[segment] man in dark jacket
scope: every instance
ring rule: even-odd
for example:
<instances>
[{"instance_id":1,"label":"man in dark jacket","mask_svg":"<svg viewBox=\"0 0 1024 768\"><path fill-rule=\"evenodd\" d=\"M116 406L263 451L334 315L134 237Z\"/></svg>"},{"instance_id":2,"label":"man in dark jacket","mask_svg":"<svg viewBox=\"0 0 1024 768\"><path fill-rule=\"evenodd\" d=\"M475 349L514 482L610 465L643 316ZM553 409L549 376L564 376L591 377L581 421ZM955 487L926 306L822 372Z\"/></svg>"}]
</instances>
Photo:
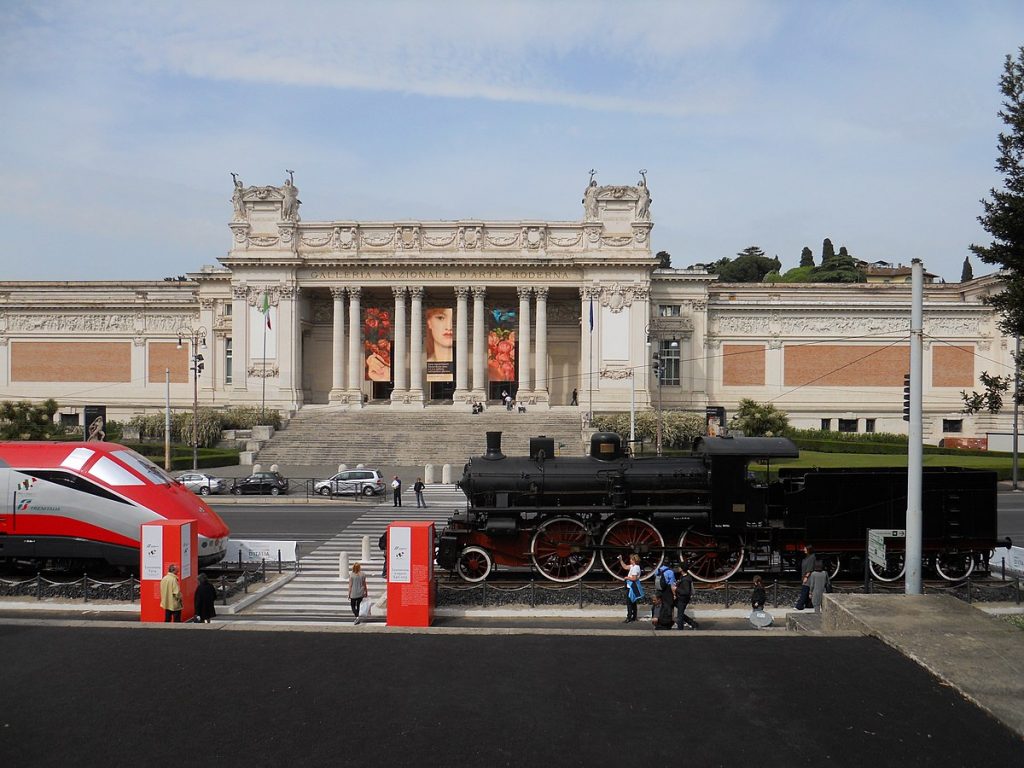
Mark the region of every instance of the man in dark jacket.
<instances>
[{"instance_id":1,"label":"man in dark jacket","mask_svg":"<svg viewBox=\"0 0 1024 768\"><path fill-rule=\"evenodd\" d=\"M216 594L216 589L209 581L205 574L200 573L198 577L198 584L194 598L196 619L197 623L210 623L212 618L216 616L215 608Z\"/></svg>"},{"instance_id":2,"label":"man in dark jacket","mask_svg":"<svg viewBox=\"0 0 1024 768\"><path fill-rule=\"evenodd\" d=\"M687 626L694 630L699 629L696 621L686 615L685 611L693 595L693 579L689 572L687 564L683 564L676 572L676 589L677 629L682 630Z\"/></svg>"},{"instance_id":3,"label":"man in dark jacket","mask_svg":"<svg viewBox=\"0 0 1024 768\"><path fill-rule=\"evenodd\" d=\"M676 590L675 575L671 567L663 565L657 569L655 579L655 588L660 597L660 608L655 628L661 630L670 630L673 625L673 610L675 603L675 596Z\"/></svg>"},{"instance_id":4,"label":"man in dark jacket","mask_svg":"<svg viewBox=\"0 0 1024 768\"><path fill-rule=\"evenodd\" d=\"M801 563L801 587L798 599L795 606L795 610L803 610L806 608L811 607L809 578L814 569L816 559L813 546L805 544L804 549L805 556Z\"/></svg>"}]
</instances>

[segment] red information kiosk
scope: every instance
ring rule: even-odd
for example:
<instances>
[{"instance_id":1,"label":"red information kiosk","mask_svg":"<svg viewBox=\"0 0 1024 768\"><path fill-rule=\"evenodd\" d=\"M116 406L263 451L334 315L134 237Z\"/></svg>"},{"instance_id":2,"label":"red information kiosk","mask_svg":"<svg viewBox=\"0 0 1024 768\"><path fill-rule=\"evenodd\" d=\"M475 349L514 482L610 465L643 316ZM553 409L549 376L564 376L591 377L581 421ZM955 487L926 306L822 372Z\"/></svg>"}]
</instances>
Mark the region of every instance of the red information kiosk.
<instances>
[{"instance_id":1,"label":"red information kiosk","mask_svg":"<svg viewBox=\"0 0 1024 768\"><path fill-rule=\"evenodd\" d=\"M387 607L387 626L428 626L432 624L435 605L435 579L434 568L435 534L434 522L392 522L388 528L387 550L388 562Z\"/></svg>"},{"instance_id":2,"label":"red information kiosk","mask_svg":"<svg viewBox=\"0 0 1024 768\"><path fill-rule=\"evenodd\" d=\"M141 528L140 567L141 622L163 622L165 618L164 610L160 606L160 582L171 563L178 567L183 601L182 622L187 621L194 616L194 596L197 584L198 568L198 543L197 520L162 520L143 524Z\"/></svg>"}]
</instances>

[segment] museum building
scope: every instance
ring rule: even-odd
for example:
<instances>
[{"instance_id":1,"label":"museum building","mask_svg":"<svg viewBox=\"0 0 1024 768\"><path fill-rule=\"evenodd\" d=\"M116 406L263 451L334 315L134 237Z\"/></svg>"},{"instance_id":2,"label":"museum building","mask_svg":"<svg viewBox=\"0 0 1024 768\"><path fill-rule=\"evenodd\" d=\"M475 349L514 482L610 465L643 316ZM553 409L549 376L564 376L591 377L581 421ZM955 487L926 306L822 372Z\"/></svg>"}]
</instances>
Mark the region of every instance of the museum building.
<instances>
[{"instance_id":1,"label":"museum building","mask_svg":"<svg viewBox=\"0 0 1024 768\"><path fill-rule=\"evenodd\" d=\"M312 404L343 409L472 408L475 403L499 403L506 394L530 408L566 407L598 412L660 407L704 413L715 407L731 414L742 397L775 404L798 427L858 432L904 432L902 390L909 364L910 288L908 281L849 284L727 284L703 270L664 267L651 251L651 197L644 178L635 185L586 187L579 221L302 221L293 179L280 186L245 186L235 178L228 254L181 279L160 281L0 282L0 400L55 398L65 420L73 422L86 405L104 405L110 419L163 409L168 391L173 408L192 406L262 405L290 414ZM1003 374L1012 370L1012 349L984 298L1001 287L994 275L961 284L926 284L924 312L924 432L927 442L1008 430L1010 415L964 416L960 391L976 389L981 371Z\"/></svg>"}]
</instances>

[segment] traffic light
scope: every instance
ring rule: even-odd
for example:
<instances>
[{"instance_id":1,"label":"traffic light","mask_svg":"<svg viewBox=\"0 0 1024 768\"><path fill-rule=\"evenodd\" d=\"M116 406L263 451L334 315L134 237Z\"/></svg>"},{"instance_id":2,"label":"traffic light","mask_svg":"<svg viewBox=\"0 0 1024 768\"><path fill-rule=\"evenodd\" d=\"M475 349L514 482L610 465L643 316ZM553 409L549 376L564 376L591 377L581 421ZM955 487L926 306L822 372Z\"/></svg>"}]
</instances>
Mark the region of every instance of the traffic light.
<instances>
[{"instance_id":1,"label":"traffic light","mask_svg":"<svg viewBox=\"0 0 1024 768\"><path fill-rule=\"evenodd\" d=\"M660 377L661 365L661 358L659 352L654 352L652 356L652 361L651 365L653 374L657 377Z\"/></svg>"},{"instance_id":2,"label":"traffic light","mask_svg":"<svg viewBox=\"0 0 1024 768\"><path fill-rule=\"evenodd\" d=\"M904 374L903 401L903 420L909 422L910 420L911 399L910 388L910 374Z\"/></svg>"}]
</instances>

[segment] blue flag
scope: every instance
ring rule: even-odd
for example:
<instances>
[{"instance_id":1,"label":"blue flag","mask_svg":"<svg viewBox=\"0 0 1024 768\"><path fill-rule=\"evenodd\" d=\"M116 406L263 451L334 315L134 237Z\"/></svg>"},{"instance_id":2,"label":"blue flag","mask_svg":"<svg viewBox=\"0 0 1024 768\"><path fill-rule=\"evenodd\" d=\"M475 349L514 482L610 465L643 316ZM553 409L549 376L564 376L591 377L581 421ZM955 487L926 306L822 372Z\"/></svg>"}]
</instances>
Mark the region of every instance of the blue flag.
<instances>
[{"instance_id":1,"label":"blue flag","mask_svg":"<svg viewBox=\"0 0 1024 768\"><path fill-rule=\"evenodd\" d=\"M591 333L594 328L594 313L593 300L591 297L589 308L589 329Z\"/></svg>"}]
</instances>

